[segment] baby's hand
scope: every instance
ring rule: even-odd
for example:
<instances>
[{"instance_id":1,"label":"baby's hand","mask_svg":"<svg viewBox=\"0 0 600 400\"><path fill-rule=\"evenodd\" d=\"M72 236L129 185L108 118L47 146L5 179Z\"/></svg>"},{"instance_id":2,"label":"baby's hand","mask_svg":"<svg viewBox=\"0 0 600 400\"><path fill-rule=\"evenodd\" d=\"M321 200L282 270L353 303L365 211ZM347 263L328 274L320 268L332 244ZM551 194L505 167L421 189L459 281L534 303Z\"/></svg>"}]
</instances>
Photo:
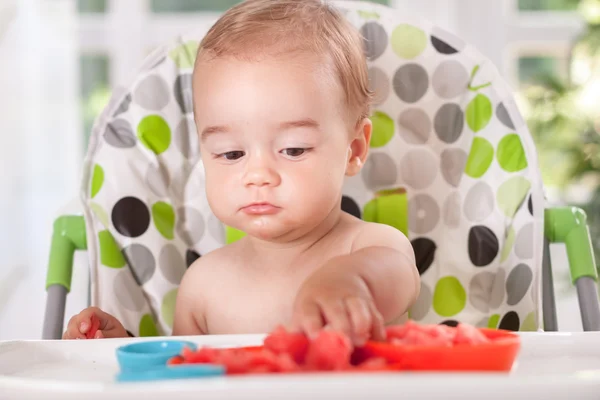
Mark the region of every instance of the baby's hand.
<instances>
[{"instance_id":1,"label":"baby's hand","mask_svg":"<svg viewBox=\"0 0 600 400\"><path fill-rule=\"evenodd\" d=\"M104 312L98 308L91 307L84 310L71 318L67 326L67 329L63 335L63 339L89 339L112 338L128 337L129 335L121 323L113 316Z\"/></svg>"},{"instance_id":2,"label":"baby's hand","mask_svg":"<svg viewBox=\"0 0 600 400\"><path fill-rule=\"evenodd\" d=\"M377 310L368 286L360 276L343 268L343 266L326 266L319 270L306 280L299 290L294 306L293 315L293 327L303 330L310 337L314 337L323 327L346 333L352 340L355 345L361 346L368 340L385 340L384 322L381 313Z\"/></svg>"}]
</instances>

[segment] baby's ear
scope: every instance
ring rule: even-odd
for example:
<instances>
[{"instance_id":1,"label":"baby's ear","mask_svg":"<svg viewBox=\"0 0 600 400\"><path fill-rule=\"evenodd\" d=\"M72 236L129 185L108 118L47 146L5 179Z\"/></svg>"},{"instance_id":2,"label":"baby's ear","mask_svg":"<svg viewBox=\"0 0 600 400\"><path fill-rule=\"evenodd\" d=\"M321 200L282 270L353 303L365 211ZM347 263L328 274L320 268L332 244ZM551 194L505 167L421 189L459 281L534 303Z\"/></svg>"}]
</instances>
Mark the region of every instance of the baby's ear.
<instances>
[{"instance_id":1,"label":"baby's ear","mask_svg":"<svg viewBox=\"0 0 600 400\"><path fill-rule=\"evenodd\" d=\"M372 132L372 123L370 119L365 118L358 122L353 133L353 138L349 147L349 154L347 162L346 175L349 176L353 176L359 173L367 158L369 149Z\"/></svg>"}]
</instances>

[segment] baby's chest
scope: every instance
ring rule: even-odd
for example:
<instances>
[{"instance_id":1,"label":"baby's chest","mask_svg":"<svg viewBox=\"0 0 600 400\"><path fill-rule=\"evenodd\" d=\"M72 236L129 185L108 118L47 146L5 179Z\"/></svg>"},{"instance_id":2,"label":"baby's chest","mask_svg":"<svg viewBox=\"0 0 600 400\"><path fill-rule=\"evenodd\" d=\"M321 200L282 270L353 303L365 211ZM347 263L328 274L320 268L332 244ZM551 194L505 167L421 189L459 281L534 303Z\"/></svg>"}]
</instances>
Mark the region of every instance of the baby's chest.
<instances>
[{"instance_id":1,"label":"baby's chest","mask_svg":"<svg viewBox=\"0 0 600 400\"><path fill-rule=\"evenodd\" d=\"M268 289L257 290L257 288L247 287L233 289L228 293L224 293L212 302L206 314L207 327L210 334L245 334L270 332L278 325L291 323L293 303L298 289L289 287L286 291L276 287Z\"/></svg>"}]
</instances>

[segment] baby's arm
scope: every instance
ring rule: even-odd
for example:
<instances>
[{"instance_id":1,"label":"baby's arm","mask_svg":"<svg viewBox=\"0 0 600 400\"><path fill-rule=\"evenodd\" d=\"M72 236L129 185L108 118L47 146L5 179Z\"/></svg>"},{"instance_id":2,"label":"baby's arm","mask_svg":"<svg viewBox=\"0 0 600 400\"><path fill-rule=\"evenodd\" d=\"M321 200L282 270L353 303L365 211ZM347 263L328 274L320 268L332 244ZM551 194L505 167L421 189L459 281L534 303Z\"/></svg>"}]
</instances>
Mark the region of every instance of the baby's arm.
<instances>
[{"instance_id":1,"label":"baby's arm","mask_svg":"<svg viewBox=\"0 0 600 400\"><path fill-rule=\"evenodd\" d=\"M294 323L309 334L314 334L325 325L349 333L355 343L359 344L370 338L375 340L382 339L384 335L384 324L389 323L406 313L418 296L420 289L420 280L412 247L408 240L402 233L391 227L379 224L365 224L361 231L356 237L350 254L333 258L304 282L298 294L294 309Z\"/></svg>"},{"instance_id":2,"label":"baby's arm","mask_svg":"<svg viewBox=\"0 0 600 400\"><path fill-rule=\"evenodd\" d=\"M206 268L206 259L200 258L188 269L182 280L178 290L175 313L173 331L174 336L196 335L207 334L207 329L204 316L204 308L205 304L203 300L204 291L202 289L203 283L207 281L205 276Z\"/></svg>"}]
</instances>

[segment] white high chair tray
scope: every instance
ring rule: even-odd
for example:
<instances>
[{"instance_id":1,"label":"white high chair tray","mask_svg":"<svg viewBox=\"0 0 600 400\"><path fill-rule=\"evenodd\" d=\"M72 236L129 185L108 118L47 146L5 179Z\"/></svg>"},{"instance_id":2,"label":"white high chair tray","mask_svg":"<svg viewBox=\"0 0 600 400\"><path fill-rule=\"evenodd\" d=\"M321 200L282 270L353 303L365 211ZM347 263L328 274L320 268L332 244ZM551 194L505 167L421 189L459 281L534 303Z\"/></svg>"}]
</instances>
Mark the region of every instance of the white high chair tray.
<instances>
[{"instance_id":1,"label":"white high chair tray","mask_svg":"<svg viewBox=\"0 0 600 400\"><path fill-rule=\"evenodd\" d=\"M548 399L600 399L600 332L587 333L522 333L522 350L511 374L411 374L405 373L283 376L279 375L211 378L137 383L118 383L113 380L118 370L115 350L118 346L136 340L155 340L157 338L67 341L0 341L0 399L111 399L127 398L184 400L191 399L267 399L305 399L326 398L361 399L368 398L387 399L430 398L491 399L495 398L526 399L537 397ZM261 344L263 336L239 336L177 337L203 345L225 347Z\"/></svg>"}]
</instances>

